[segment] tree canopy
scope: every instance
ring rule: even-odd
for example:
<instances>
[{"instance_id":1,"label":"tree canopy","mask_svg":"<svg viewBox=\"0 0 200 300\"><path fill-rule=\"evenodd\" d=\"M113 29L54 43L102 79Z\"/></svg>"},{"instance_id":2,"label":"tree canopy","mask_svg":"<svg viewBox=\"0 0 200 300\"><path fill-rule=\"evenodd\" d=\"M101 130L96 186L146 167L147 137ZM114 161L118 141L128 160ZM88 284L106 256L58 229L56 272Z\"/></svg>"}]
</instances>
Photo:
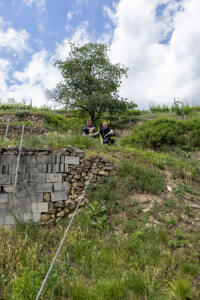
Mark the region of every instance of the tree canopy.
<instances>
[{"instance_id":1,"label":"tree canopy","mask_svg":"<svg viewBox=\"0 0 200 300\"><path fill-rule=\"evenodd\" d=\"M47 90L47 94L48 98L56 102L65 104L67 108L77 108L88 112L93 122L99 119L102 113L110 110L114 111L115 109L119 110L120 102L124 103L124 99L120 98L119 93L119 89L121 82L122 76L127 76L127 68L120 64L112 64L108 56L109 46L105 44L97 43L89 43L82 46L76 46L75 44L71 44L71 49L69 55L65 61L57 60L55 65L60 71L63 78L63 81L57 85L55 89L51 90ZM124 104L120 106L124 108Z\"/></svg>"}]
</instances>

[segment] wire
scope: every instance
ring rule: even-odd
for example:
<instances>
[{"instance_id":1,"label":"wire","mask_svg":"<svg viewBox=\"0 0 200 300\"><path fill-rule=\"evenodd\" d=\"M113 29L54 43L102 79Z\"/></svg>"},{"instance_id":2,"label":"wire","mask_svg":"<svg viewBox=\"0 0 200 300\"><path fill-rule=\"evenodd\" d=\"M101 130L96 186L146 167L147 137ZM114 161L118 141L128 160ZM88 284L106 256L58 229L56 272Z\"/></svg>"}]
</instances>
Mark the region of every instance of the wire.
<instances>
[{"instance_id":1,"label":"wire","mask_svg":"<svg viewBox=\"0 0 200 300\"><path fill-rule=\"evenodd\" d=\"M75 210L69 223L66 229L63 237L58 248L54 257L47 273L44 279L39 291L35 300L38 300L44 288L50 273L58 256L63 244L66 237L72 224L75 217L77 213L81 202L84 196L92 178L96 167L98 162L103 148L103 144L101 144L101 148L100 149L99 154L94 165L88 181L80 198Z\"/></svg>"}]
</instances>

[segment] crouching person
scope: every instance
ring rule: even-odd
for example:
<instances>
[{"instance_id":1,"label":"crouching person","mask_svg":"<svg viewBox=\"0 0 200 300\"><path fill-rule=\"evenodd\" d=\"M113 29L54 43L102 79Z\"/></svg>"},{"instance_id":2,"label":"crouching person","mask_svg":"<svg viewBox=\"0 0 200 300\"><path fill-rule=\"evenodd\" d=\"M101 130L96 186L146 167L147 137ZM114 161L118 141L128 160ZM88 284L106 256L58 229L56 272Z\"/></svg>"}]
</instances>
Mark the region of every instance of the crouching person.
<instances>
[{"instance_id":1,"label":"crouching person","mask_svg":"<svg viewBox=\"0 0 200 300\"><path fill-rule=\"evenodd\" d=\"M92 124L91 120L87 120L87 124L86 125L82 130L82 136L86 137L91 136L92 136L92 135L94 132L95 128Z\"/></svg>"},{"instance_id":2,"label":"crouching person","mask_svg":"<svg viewBox=\"0 0 200 300\"><path fill-rule=\"evenodd\" d=\"M105 144L114 144L114 139L112 137L114 136L114 132L111 128L111 127L108 126L107 122L103 122L103 127L97 132L92 135L95 136L100 134L102 137L104 145Z\"/></svg>"}]
</instances>

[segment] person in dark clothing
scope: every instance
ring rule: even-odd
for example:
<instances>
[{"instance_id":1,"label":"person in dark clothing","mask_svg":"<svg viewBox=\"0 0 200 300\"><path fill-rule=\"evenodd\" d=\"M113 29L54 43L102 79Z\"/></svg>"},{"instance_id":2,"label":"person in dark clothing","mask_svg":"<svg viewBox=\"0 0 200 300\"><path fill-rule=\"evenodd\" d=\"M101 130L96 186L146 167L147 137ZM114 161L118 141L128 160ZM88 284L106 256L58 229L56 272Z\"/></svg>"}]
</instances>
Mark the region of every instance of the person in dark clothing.
<instances>
[{"instance_id":1,"label":"person in dark clothing","mask_svg":"<svg viewBox=\"0 0 200 300\"><path fill-rule=\"evenodd\" d=\"M87 137L93 134L93 133L95 129L95 128L92 124L91 120L87 120L87 125L83 128L82 132L82 136Z\"/></svg>"},{"instance_id":2,"label":"person in dark clothing","mask_svg":"<svg viewBox=\"0 0 200 300\"><path fill-rule=\"evenodd\" d=\"M95 136L99 134L102 136L103 142L105 144L114 144L114 139L112 139L112 136L114 136L114 132L111 127L108 126L107 122L103 122L103 127L97 132L92 135L93 136Z\"/></svg>"}]
</instances>

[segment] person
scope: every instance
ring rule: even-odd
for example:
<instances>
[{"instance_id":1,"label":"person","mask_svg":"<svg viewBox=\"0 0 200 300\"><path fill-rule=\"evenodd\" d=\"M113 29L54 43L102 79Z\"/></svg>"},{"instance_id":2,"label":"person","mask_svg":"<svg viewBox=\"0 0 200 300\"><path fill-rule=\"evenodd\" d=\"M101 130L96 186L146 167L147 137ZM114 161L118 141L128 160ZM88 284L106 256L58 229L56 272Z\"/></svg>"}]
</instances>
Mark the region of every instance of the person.
<instances>
[{"instance_id":1,"label":"person","mask_svg":"<svg viewBox=\"0 0 200 300\"><path fill-rule=\"evenodd\" d=\"M82 136L87 137L93 134L93 133L95 129L95 128L92 124L91 120L87 120L87 124L86 125L83 129L82 132Z\"/></svg>"},{"instance_id":2,"label":"person","mask_svg":"<svg viewBox=\"0 0 200 300\"><path fill-rule=\"evenodd\" d=\"M103 142L105 144L114 144L114 139L112 139L112 136L114 136L114 132L111 127L108 126L107 122L103 122L102 127L99 131L93 134L92 136L95 136L99 134L102 136Z\"/></svg>"}]
</instances>

